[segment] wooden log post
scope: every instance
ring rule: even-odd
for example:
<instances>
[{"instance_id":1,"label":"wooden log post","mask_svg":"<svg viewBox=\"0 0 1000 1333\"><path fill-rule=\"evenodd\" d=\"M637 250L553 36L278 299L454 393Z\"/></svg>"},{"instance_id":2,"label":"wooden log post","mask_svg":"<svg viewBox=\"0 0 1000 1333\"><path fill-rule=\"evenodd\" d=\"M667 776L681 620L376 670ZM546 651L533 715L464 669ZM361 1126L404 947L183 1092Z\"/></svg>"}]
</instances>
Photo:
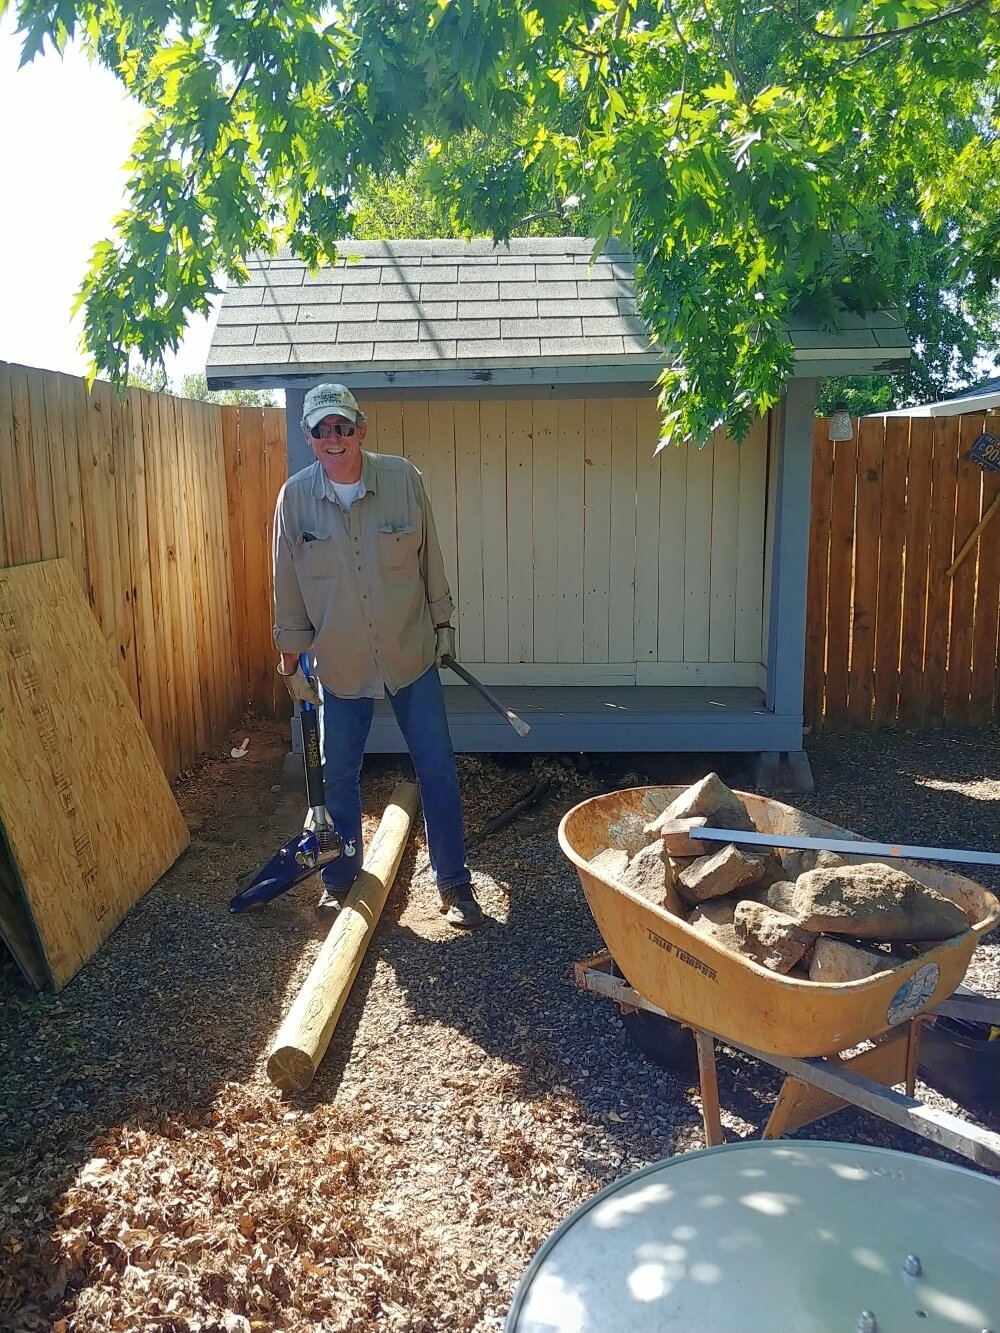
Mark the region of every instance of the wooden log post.
<instances>
[{"instance_id":1,"label":"wooden log post","mask_svg":"<svg viewBox=\"0 0 1000 1333\"><path fill-rule=\"evenodd\" d=\"M393 883L412 824L419 807L419 792L414 783L402 782L395 787L351 891L277 1035L266 1065L269 1079L285 1092L301 1092L309 1085L327 1049Z\"/></svg>"}]
</instances>

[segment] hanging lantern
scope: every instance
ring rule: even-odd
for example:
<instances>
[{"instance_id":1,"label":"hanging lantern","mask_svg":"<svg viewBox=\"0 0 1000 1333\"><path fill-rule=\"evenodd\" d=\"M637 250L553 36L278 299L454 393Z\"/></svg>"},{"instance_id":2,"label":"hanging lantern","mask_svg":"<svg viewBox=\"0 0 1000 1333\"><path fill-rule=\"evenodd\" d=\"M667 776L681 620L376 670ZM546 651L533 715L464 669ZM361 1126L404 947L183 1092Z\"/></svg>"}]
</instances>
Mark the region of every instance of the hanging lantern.
<instances>
[{"instance_id":1,"label":"hanging lantern","mask_svg":"<svg viewBox=\"0 0 1000 1333\"><path fill-rule=\"evenodd\" d=\"M853 429L852 420L846 404L841 403L836 405L829 422L828 437L830 441L835 442L847 441L853 439Z\"/></svg>"}]
</instances>

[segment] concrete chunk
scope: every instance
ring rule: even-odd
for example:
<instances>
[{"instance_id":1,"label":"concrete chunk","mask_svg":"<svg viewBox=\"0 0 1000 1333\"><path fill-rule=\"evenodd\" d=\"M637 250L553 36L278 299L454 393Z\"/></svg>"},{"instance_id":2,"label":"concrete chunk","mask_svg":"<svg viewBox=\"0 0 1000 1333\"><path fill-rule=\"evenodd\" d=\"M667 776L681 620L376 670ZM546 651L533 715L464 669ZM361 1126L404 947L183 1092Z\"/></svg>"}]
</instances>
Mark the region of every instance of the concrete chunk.
<instances>
[{"instance_id":1,"label":"concrete chunk","mask_svg":"<svg viewBox=\"0 0 1000 1333\"><path fill-rule=\"evenodd\" d=\"M918 882L900 869L874 862L816 869L800 876L793 886L783 881L769 887L764 896L765 903L794 917L803 929L881 941L944 940L965 931L970 923L964 911L945 896Z\"/></svg>"},{"instance_id":2,"label":"concrete chunk","mask_svg":"<svg viewBox=\"0 0 1000 1333\"><path fill-rule=\"evenodd\" d=\"M697 903L761 885L768 868L765 859L745 852L729 843L713 854L696 858L677 877L678 892L685 901Z\"/></svg>"},{"instance_id":3,"label":"concrete chunk","mask_svg":"<svg viewBox=\"0 0 1000 1333\"><path fill-rule=\"evenodd\" d=\"M765 967L780 974L786 974L799 963L815 942L816 936L802 929L794 919L759 902L744 899L735 908L734 927L746 953L753 957Z\"/></svg>"},{"instance_id":4,"label":"concrete chunk","mask_svg":"<svg viewBox=\"0 0 1000 1333\"><path fill-rule=\"evenodd\" d=\"M721 780L714 771L684 791L669 804L652 826L658 832L658 824L703 815L710 826L749 832L757 831L743 803Z\"/></svg>"},{"instance_id":5,"label":"concrete chunk","mask_svg":"<svg viewBox=\"0 0 1000 1333\"><path fill-rule=\"evenodd\" d=\"M655 834L661 839L668 854L674 858L696 858L712 854L718 849L717 845L699 840L693 836L699 827L704 827L708 821L702 816L696 816L691 818L672 820L656 825ZM643 831L648 834L654 834L654 824L646 824Z\"/></svg>"},{"instance_id":6,"label":"concrete chunk","mask_svg":"<svg viewBox=\"0 0 1000 1333\"><path fill-rule=\"evenodd\" d=\"M889 955L859 948L842 940L821 935L817 940L809 969L809 980L821 982L840 983L861 980L892 969L894 963Z\"/></svg>"},{"instance_id":7,"label":"concrete chunk","mask_svg":"<svg viewBox=\"0 0 1000 1333\"><path fill-rule=\"evenodd\" d=\"M743 944L736 932L734 922L735 902L720 900L702 904L695 908L688 919L688 923L691 928L716 943L736 953L744 953Z\"/></svg>"}]
</instances>

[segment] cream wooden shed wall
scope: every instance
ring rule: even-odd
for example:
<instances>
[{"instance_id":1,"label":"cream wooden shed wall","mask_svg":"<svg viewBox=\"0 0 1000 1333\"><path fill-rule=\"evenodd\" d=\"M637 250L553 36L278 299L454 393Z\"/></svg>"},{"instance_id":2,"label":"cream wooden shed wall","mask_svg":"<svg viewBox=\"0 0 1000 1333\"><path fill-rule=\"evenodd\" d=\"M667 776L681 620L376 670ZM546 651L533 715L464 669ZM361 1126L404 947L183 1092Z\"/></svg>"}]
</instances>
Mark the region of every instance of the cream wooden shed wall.
<instances>
[{"instance_id":1,"label":"cream wooden shed wall","mask_svg":"<svg viewBox=\"0 0 1000 1333\"><path fill-rule=\"evenodd\" d=\"M658 432L655 399L649 394L640 398L550 398L368 401L368 449L407 456L422 472L429 492L456 604L460 658L488 683L526 685L707 685L763 687L764 585L768 428L761 420L741 446L721 435L704 448L655 450Z\"/></svg>"}]
</instances>

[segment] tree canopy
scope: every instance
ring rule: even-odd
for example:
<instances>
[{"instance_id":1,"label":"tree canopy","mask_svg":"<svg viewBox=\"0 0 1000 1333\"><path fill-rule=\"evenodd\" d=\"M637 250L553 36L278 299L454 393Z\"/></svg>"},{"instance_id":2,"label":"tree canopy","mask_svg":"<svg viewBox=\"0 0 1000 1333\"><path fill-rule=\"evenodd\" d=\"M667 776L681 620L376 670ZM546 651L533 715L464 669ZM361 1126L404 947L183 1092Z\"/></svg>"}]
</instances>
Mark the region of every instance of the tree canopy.
<instances>
[{"instance_id":1,"label":"tree canopy","mask_svg":"<svg viewBox=\"0 0 1000 1333\"><path fill-rule=\"evenodd\" d=\"M18 0L24 60L77 36L148 111L130 162L129 201L112 237L98 245L82 290L86 343L98 368L123 381L131 352L148 361L177 343L192 312L204 312L221 276L239 283L250 254L285 244L311 266L331 256L350 229L352 202L373 177L404 171L429 140L432 155L465 134L505 141L503 154L472 153L461 170L443 172L435 188L457 225L505 239L526 201L539 197L582 209L599 244L617 237L636 254L639 307L671 361L661 380L665 439L704 438L724 422L737 435L778 397L793 360L783 326L792 308L807 306L832 328L843 311L863 311L891 300L901 243L888 206L940 241L951 291L983 301L995 294L1000 273L1000 59L1000 11L993 0L837 0L828 7L800 0L388 0L350 0L335 9L299 0L273 5L264 0Z\"/></svg>"}]
</instances>

